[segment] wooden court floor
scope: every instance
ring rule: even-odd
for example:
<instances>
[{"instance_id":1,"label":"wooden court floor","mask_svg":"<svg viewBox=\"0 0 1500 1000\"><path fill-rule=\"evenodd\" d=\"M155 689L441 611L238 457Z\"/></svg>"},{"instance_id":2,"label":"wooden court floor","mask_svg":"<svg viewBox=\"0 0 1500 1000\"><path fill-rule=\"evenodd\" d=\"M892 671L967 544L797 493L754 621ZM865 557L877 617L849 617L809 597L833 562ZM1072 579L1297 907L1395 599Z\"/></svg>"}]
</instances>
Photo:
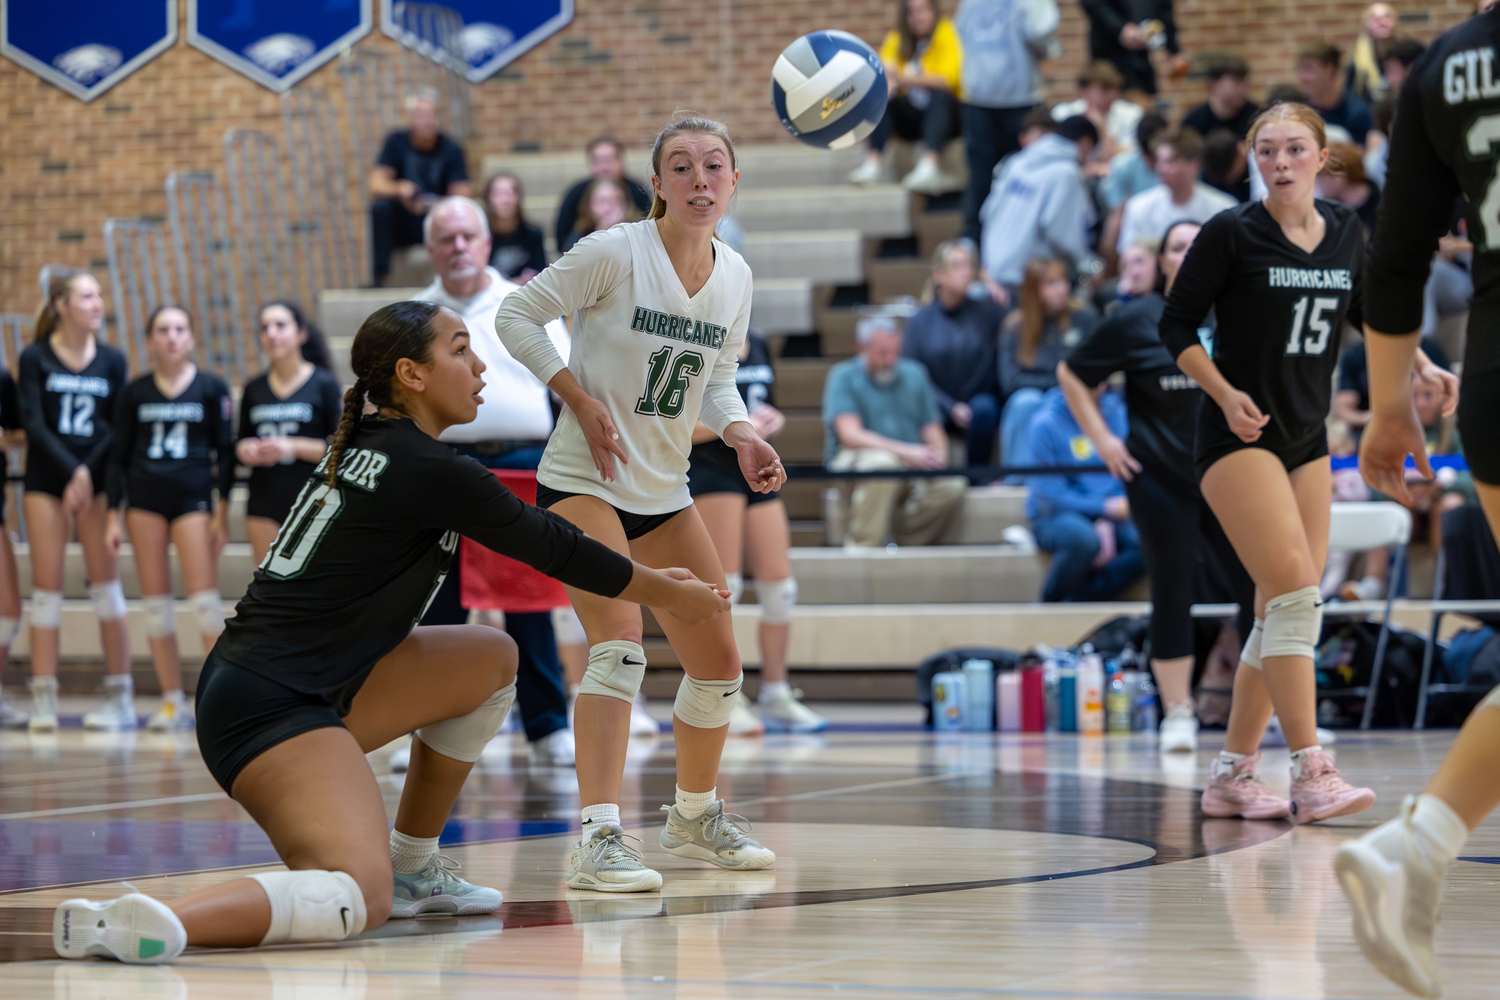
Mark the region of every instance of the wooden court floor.
<instances>
[{"instance_id":1,"label":"wooden court floor","mask_svg":"<svg viewBox=\"0 0 1500 1000\"><path fill-rule=\"evenodd\" d=\"M0 734L0 962L0 996L10 1000L207 1000L401 1000L423 998L983 997L1124 1000L1267 998L1391 998L1404 996L1365 964L1353 941L1330 861L1338 843L1393 815L1402 794L1419 789L1452 740L1451 732L1343 734L1338 751L1346 775L1376 787L1382 798L1370 813L1315 827L1205 819L1196 804L1217 735L1208 733L1198 757L1163 762L1144 737L938 736L915 729L911 713L845 707L829 735L731 740L720 790L780 857L771 870L731 874L673 858L657 848L658 807L672 797L671 737L634 743L623 804L628 826L667 881L660 894L612 896L567 891L560 879L577 812L577 789L570 770L530 769L524 747L475 771L456 810L443 848L472 880L503 889L507 901L494 917L398 921L336 948L188 952L171 968L57 961L50 952L50 910L71 895L107 898L132 886L165 899L275 861L264 838L211 782L190 736L103 736L66 728L56 739ZM1483 826L1451 872L1439 947L1450 998L1496 998L1500 988L1500 823ZM394 804L401 784L379 751L370 757ZM1286 753L1271 751L1266 771L1283 775Z\"/></svg>"}]
</instances>

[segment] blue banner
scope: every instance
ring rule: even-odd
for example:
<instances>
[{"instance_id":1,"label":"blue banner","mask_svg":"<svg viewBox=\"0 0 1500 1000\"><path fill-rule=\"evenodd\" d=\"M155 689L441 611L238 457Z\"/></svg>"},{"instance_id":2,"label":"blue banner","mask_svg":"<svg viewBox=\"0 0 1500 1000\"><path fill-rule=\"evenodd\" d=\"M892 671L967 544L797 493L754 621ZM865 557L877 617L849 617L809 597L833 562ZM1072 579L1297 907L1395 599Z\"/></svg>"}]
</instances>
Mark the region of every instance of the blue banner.
<instances>
[{"instance_id":1,"label":"blue banner","mask_svg":"<svg viewBox=\"0 0 1500 1000\"><path fill-rule=\"evenodd\" d=\"M455 11L463 21L458 41L467 66L466 75L473 84L483 81L570 23L574 15L574 0L443 0L442 5ZM381 0L382 32L408 45L418 45L425 41L403 27L403 19L398 14L399 0Z\"/></svg>"},{"instance_id":2,"label":"blue banner","mask_svg":"<svg viewBox=\"0 0 1500 1000\"><path fill-rule=\"evenodd\" d=\"M81 100L91 101L176 42L177 34L176 0L73 0L62 8L47 0L0 0L0 53Z\"/></svg>"},{"instance_id":3,"label":"blue banner","mask_svg":"<svg viewBox=\"0 0 1500 1000\"><path fill-rule=\"evenodd\" d=\"M187 0L188 44L272 90L282 93L372 30L372 0Z\"/></svg>"}]
</instances>

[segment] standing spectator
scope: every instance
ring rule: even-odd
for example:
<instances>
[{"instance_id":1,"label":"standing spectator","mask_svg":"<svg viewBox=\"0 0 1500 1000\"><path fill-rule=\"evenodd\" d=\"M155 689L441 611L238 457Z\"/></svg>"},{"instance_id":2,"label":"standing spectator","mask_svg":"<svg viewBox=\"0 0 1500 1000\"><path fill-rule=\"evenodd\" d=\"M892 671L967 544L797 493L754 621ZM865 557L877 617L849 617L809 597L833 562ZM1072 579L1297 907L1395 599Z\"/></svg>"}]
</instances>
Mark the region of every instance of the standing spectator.
<instances>
[{"instance_id":1,"label":"standing spectator","mask_svg":"<svg viewBox=\"0 0 1500 1000\"><path fill-rule=\"evenodd\" d=\"M1144 237L1157 237L1174 222L1190 221L1202 224L1219 212L1236 204L1235 199L1199 181L1204 145L1200 135L1190 128L1181 128L1161 134L1153 147L1156 171L1161 184L1131 198L1124 207L1118 244L1120 250Z\"/></svg>"},{"instance_id":2,"label":"standing spectator","mask_svg":"<svg viewBox=\"0 0 1500 1000\"><path fill-rule=\"evenodd\" d=\"M485 365L483 398L473 422L449 427L438 438L490 468L536 469L554 422L547 388L505 349L495 331L495 317L504 298L518 287L489 265L491 243L485 210L468 198L451 198L436 204L424 224L427 247L438 275L415 299L435 303L460 315L469 331L470 349ZM517 676L517 702L535 764L573 765L575 754L573 735L567 723L567 698L550 611L505 613L505 630L516 641L520 657ZM461 559L456 559L421 621L427 625L467 623L468 614L461 604ZM566 355L569 341L560 321L552 321L546 330L560 353Z\"/></svg>"},{"instance_id":3,"label":"standing spectator","mask_svg":"<svg viewBox=\"0 0 1500 1000\"><path fill-rule=\"evenodd\" d=\"M1149 149L1156 136L1167 129L1167 121L1155 112L1145 112L1137 123L1134 140L1130 149L1116 154L1110 162L1109 173L1101 184L1099 191L1106 208L1112 213L1121 208L1130 197L1159 183L1154 168L1154 159ZM1104 245L1113 246L1114 239L1104 240Z\"/></svg>"},{"instance_id":4,"label":"standing spectator","mask_svg":"<svg viewBox=\"0 0 1500 1000\"><path fill-rule=\"evenodd\" d=\"M583 197L590 184L596 179L607 178L620 183L638 213L637 218L650 211L652 196L649 187L625 175L624 150L618 140L608 136L592 139L587 148L590 177L576 183L566 192L559 206L554 232L556 244L560 251L577 240L569 239L578 216Z\"/></svg>"},{"instance_id":5,"label":"standing spectator","mask_svg":"<svg viewBox=\"0 0 1500 1000\"><path fill-rule=\"evenodd\" d=\"M1360 147L1347 143L1330 143L1328 159L1318 179L1320 197L1352 208L1365 226L1367 237L1373 234L1380 197L1379 189L1366 178Z\"/></svg>"},{"instance_id":6,"label":"standing spectator","mask_svg":"<svg viewBox=\"0 0 1500 1000\"><path fill-rule=\"evenodd\" d=\"M1342 54L1337 46L1324 40L1306 46L1298 55L1296 73L1302 92L1307 96L1307 103L1317 111L1324 120L1330 142L1347 141L1364 148L1374 127L1369 106L1364 99L1345 89L1340 71Z\"/></svg>"},{"instance_id":7,"label":"standing spectator","mask_svg":"<svg viewBox=\"0 0 1500 1000\"><path fill-rule=\"evenodd\" d=\"M978 272L977 249L972 242L961 238L940 244L934 256L933 301L908 318L902 354L924 365L933 384L934 395L945 419L945 430L964 436L968 466L988 465L993 451L1000 414L996 368L996 347L1004 309L988 298L976 299L968 294Z\"/></svg>"},{"instance_id":8,"label":"standing spectator","mask_svg":"<svg viewBox=\"0 0 1500 1000\"><path fill-rule=\"evenodd\" d=\"M1020 137L1024 148L1005 162L997 173L993 189L982 208L983 236L980 246L985 280L1003 290L991 290L1004 304L1021 281L1026 262L1035 257L1064 257L1077 271L1096 271L1099 265L1087 238L1094 221L1092 201L1080 167L1098 138L1094 125L1081 115L1056 123L1045 108L1038 108L1028 119Z\"/></svg>"},{"instance_id":9,"label":"standing spectator","mask_svg":"<svg viewBox=\"0 0 1500 1000\"><path fill-rule=\"evenodd\" d=\"M1054 120L1061 121L1076 115L1083 115L1093 123L1101 136L1093 152L1095 159L1107 163L1118 153L1134 150L1136 143L1136 129L1146 111L1139 104L1121 98L1122 78L1119 71L1109 62L1097 60L1082 71L1077 78L1079 98L1054 106L1052 112Z\"/></svg>"},{"instance_id":10,"label":"standing spectator","mask_svg":"<svg viewBox=\"0 0 1500 1000\"><path fill-rule=\"evenodd\" d=\"M1129 505L1122 482L1106 472L1027 476L1026 513L1039 548L1053 556L1040 599L1046 602L1110 600L1145 573L1138 533L1129 519ZM1074 418L1060 388L1049 389L1031 424L1029 448L1036 465L1056 467L1101 465L1103 461ZM1108 391L1108 384L1102 382L1092 391L1109 430L1120 439L1128 433L1126 408L1118 394Z\"/></svg>"},{"instance_id":11,"label":"standing spectator","mask_svg":"<svg viewBox=\"0 0 1500 1000\"><path fill-rule=\"evenodd\" d=\"M1186 59L1180 54L1172 0L1081 0L1081 5L1089 21L1090 59L1108 61L1117 68L1124 80L1124 89L1138 89L1149 95L1157 94L1156 76L1149 52L1162 48L1171 55L1173 76L1186 71Z\"/></svg>"},{"instance_id":12,"label":"standing spectator","mask_svg":"<svg viewBox=\"0 0 1500 1000\"><path fill-rule=\"evenodd\" d=\"M998 355L998 379L1003 406L1001 416L1001 463L1013 467L1029 465L1028 430L1032 415L1040 405L1045 391L1057 385L1056 366L1098 324L1098 314L1073 302L1066 265L1057 259L1037 258L1028 262L1019 292L1020 307L1005 318Z\"/></svg>"},{"instance_id":13,"label":"standing spectator","mask_svg":"<svg viewBox=\"0 0 1500 1000\"><path fill-rule=\"evenodd\" d=\"M463 147L438 131L438 95L426 89L414 92L404 101L409 128L389 134L369 178L372 197L371 219L374 283L381 286L389 275L392 251L422 243L422 220L436 200L448 196L467 196L470 191Z\"/></svg>"},{"instance_id":14,"label":"standing spectator","mask_svg":"<svg viewBox=\"0 0 1500 1000\"><path fill-rule=\"evenodd\" d=\"M1385 78L1383 63L1386 51L1394 36L1398 19L1393 8L1389 3L1375 2L1366 9L1364 27L1357 39L1352 57L1346 73L1345 87L1347 91L1372 104L1386 96L1391 86Z\"/></svg>"},{"instance_id":15,"label":"standing spectator","mask_svg":"<svg viewBox=\"0 0 1500 1000\"><path fill-rule=\"evenodd\" d=\"M962 98L962 50L951 20L939 16L936 0L897 0L896 26L886 37L880 50L891 95L882 119L870 137L866 159L849 177L856 184L878 183L884 179L883 151L892 133L907 141L922 140L922 151L915 167L902 180L903 187L933 196L955 190L962 186L941 171L939 162L944 146L961 133L959 102Z\"/></svg>"},{"instance_id":16,"label":"standing spectator","mask_svg":"<svg viewBox=\"0 0 1500 1000\"><path fill-rule=\"evenodd\" d=\"M901 333L890 317L869 317L861 320L856 330L861 354L836 365L829 372L824 389L825 465L833 471L863 471L946 468L948 442L929 377L920 363L901 357ZM889 536L899 545L925 545L936 541L961 506L967 484L963 476L908 479L862 479L853 491L846 544L857 548L883 545Z\"/></svg>"},{"instance_id":17,"label":"standing spectator","mask_svg":"<svg viewBox=\"0 0 1500 1000\"><path fill-rule=\"evenodd\" d=\"M582 197L578 200L577 217L565 242L559 246L564 254L586 235L598 231L606 230L621 223L637 221L641 216L630 196L625 182L610 178L597 178L588 183Z\"/></svg>"},{"instance_id":18,"label":"standing spectator","mask_svg":"<svg viewBox=\"0 0 1500 1000\"><path fill-rule=\"evenodd\" d=\"M1230 54L1215 54L1206 58L1205 74L1208 80L1208 100L1189 111L1182 121L1182 125L1193 129L1206 137L1218 128L1229 128L1241 141L1248 135L1249 126L1261 108L1249 100L1250 89L1249 82L1250 67L1243 58Z\"/></svg>"},{"instance_id":19,"label":"standing spectator","mask_svg":"<svg viewBox=\"0 0 1500 1000\"><path fill-rule=\"evenodd\" d=\"M1220 127L1205 136L1202 160L1202 178L1205 184L1229 196L1238 202L1250 201L1251 189L1248 158L1243 141L1229 129Z\"/></svg>"},{"instance_id":20,"label":"standing spectator","mask_svg":"<svg viewBox=\"0 0 1500 1000\"><path fill-rule=\"evenodd\" d=\"M1020 147L1019 137L1027 115L1040 101L1043 85L1038 62L1060 55L1061 47L1055 36L1061 17L1055 0L961 0L954 19L963 52L961 87L963 95L962 118L969 172L968 184L963 197L964 236L977 241L980 236L980 211L990 193L996 165Z\"/></svg>"},{"instance_id":21,"label":"standing spectator","mask_svg":"<svg viewBox=\"0 0 1500 1000\"><path fill-rule=\"evenodd\" d=\"M530 223L524 213L524 190L520 179L511 173L502 172L494 175L486 183L483 200L490 228L492 249L489 264L515 284L523 284L547 266L543 234L540 228Z\"/></svg>"}]
</instances>

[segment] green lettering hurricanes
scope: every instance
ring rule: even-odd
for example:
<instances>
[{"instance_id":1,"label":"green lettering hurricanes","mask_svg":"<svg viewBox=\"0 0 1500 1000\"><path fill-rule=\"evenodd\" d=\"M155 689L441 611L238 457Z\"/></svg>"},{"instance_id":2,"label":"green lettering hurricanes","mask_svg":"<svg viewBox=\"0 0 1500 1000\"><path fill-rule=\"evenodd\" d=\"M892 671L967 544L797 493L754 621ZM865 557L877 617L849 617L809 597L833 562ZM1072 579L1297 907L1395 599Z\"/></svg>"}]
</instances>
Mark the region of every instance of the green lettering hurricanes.
<instances>
[{"instance_id":1,"label":"green lettering hurricanes","mask_svg":"<svg viewBox=\"0 0 1500 1000\"><path fill-rule=\"evenodd\" d=\"M687 344L718 350L723 347L728 331L725 326L705 322L637 306L634 311L631 329Z\"/></svg>"}]
</instances>

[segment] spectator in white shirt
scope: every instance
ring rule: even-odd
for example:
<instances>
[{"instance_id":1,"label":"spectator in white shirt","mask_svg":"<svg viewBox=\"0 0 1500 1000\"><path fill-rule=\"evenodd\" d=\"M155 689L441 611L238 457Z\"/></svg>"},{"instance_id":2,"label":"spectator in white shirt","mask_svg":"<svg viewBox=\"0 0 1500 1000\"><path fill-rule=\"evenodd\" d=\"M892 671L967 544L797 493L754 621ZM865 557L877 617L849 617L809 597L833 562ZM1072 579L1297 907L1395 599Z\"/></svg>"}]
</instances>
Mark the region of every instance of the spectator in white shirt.
<instances>
[{"instance_id":1,"label":"spectator in white shirt","mask_svg":"<svg viewBox=\"0 0 1500 1000\"><path fill-rule=\"evenodd\" d=\"M1078 99L1056 105L1052 110L1053 118L1059 122L1076 115L1085 115L1100 133L1100 142L1092 154L1093 161L1106 165L1115 155L1136 150L1136 128L1146 110L1138 104L1120 97L1124 79L1116 67L1104 60L1096 60L1082 70L1076 80L1079 90Z\"/></svg>"},{"instance_id":2,"label":"spectator in white shirt","mask_svg":"<svg viewBox=\"0 0 1500 1000\"><path fill-rule=\"evenodd\" d=\"M1144 237L1159 237L1172 224L1183 220L1201 224L1220 212L1237 204L1235 199L1199 181L1204 144L1201 135L1189 128L1178 128L1157 135L1153 145L1156 172L1161 184L1131 197L1125 204L1117 245L1119 252Z\"/></svg>"}]
</instances>

